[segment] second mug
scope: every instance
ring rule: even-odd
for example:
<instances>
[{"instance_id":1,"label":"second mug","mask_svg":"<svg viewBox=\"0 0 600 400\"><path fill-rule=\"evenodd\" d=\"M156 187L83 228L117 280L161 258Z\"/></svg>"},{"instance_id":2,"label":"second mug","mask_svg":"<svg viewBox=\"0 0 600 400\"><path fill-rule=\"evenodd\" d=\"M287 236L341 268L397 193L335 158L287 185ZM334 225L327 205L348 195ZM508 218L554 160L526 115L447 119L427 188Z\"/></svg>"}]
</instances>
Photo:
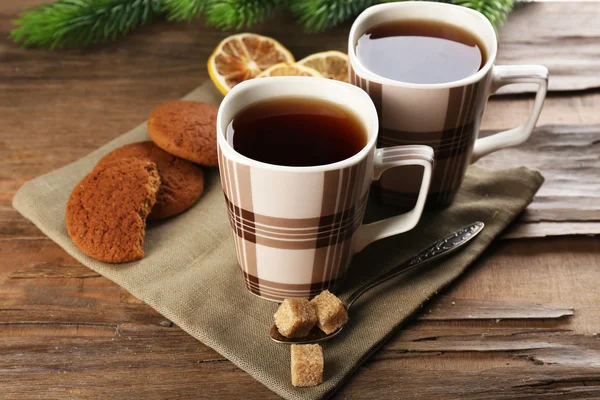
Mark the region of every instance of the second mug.
<instances>
[{"instance_id":1,"label":"second mug","mask_svg":"<svg viewBox=\"0 0 600 400\"><path fill-rule=\"evenodd\" d=\"M530 135L540 114L547 89L548 71L544 66L534 65L495 66L497 47L496 33L490 22L479 12L460 6L434 2L408 1L372 6L359 15L353 24L348 39L349 81L369 93L379 114L379 131L378 146L383 147L411 144L429 145L434 149L436 161L427 206L444 206L451 203L463 179L468 165L486 154L524 142ZM357 50L358 40L383 37L387 40L399 27L404 31L417 28L420 36L440 37L445 32L454 30L453 36L468 35L476 39L483 57L483 65L471 75L453 81L438 83L414 83L397 80L376 73L366 67ZM530 116L524 125L483 138L478 138L482 115L489 96L502 87L514 83L533 83L539 86ZM367 56L378 57L386 63L385 70L400 73L393 68L404 68L404 75L434 75L455 76L459 73L459 60L440 60L439 66L427 65L430 56L440 56L434 52L419 54L418 44L411 43L402 50L390 44L367 48ZM414 168L391 171L385 173L374 189L383 202L404 207L415 205L423 169ZM410 60L425 61L422 71L414 71L419 67L393 64L402 62L404 56ZM436 71L435 68L454 68L454 71ZM395 54L378 54L387 51ZM427 27L432 27L430 32L426 32Z\"/></svg>"}]
</instances>

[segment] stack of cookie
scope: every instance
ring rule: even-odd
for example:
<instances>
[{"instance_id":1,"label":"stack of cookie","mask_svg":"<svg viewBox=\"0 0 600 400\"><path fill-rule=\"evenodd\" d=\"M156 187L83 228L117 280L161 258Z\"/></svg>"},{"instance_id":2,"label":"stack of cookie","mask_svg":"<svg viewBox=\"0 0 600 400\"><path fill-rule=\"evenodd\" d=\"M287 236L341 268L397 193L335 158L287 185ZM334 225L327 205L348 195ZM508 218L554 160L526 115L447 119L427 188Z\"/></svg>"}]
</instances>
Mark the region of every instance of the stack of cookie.
<instances>
[{"instance_id":1,"label":"stack of cookie","mask_svg":"<svg viewBox=\"0 0 600 400\"><path fill-rule=\"evenodd\" d=\"M182 213L194 205L202 195L204 182L202 166L209 167L217 166L216 123L217 108L206 103L187 101L172 101L158 107L150 115L147 126L151 141L130 144L116 149L100 160L92 172L85 177L73 190L67 203L66 224L68 232L75 245L89 256L105 262L120 263L137 260L144 256L144 238L147 219L153 221L163 220Z\"/></svg>"}]
</instances>

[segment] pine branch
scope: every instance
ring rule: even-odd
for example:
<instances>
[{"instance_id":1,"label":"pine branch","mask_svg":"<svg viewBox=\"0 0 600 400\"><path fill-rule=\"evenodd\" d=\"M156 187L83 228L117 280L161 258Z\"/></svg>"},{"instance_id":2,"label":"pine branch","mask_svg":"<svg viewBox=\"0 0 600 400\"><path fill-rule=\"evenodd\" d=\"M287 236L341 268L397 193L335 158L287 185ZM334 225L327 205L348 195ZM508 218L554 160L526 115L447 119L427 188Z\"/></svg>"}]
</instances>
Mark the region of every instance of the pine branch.
<instances>
[{"instance_id":1,"label":"pine branch","mask_svg":"<svg viewBox=\"0 0 600 400\"><path fill-rule=\"evenodd\" d=\"M503 24L514 7L516 2L513 0L451 0L450 2L454 4L470 8L481 12L492 24L498 30Z\"/></svg>"},{"instance_id":2,"label":"pine branch","mask_svg":"<svg viewBox=\"0 0 600 400\"><path fill-rule=\"evenodd\" d=\"M289 6L300 22L307 30L320 31L336 26L354 17L371 5L395 0L57 0L53 3L39 6L24 13L14 22L16 26L10 34L12 40L25 46L35 46L51 48L83 46L119 37L140 26L147 24L162 13L166 13L169 20L189 20L206 13L208 23L222 29L238 29L251 26L266 19L275 8L285 5ZM435 0L464 6L482 12L498 30L519 0Z\"/></svg>"},{"instance_id":3,"label":"pine branch","mask_svg":"<svg viewBox=\"0 0 600 400\"><path fill-rule=\"evenodd\" d=\"M238 30L244 27L249 27L266 19L274 9L285 2L282 0L209 0L208 8L206 14L208 23L216 27L224 30L229 29L234 29Z\"/></svg>"},{"instance_id":4,"label":"pine branch","mask_svg":"<svg viewBox=\"0 0 600 400\"><path fill-rule=\"evenodd\" d=\"M159 0L59 0L54 3L39 6L24 13L15 21L16 28L12 30L10 36L16 43L22 43L24 47L34 46L50 48L84 46L122 36L135 28L146 24L156 17L160 11Z\"/></svg>"},{"instance_id":5,"label":"pine branch","mask_svg":"<svg viewBox=\"0 0 600 400\"><path fill-rule=\"evenodd\" d=\"M379 3L381 1L373 0L296 0L291 2L290 7L293 13L298 17L298 21L309 31L322 31L328 28L334 27L357 15L369 6Z\"/></svg>"},{"instance_id":6,"label":"pine branch","mask_svg":"<svg viewBox=\"0 0 600 400\"><path fill-rule=\"evenodd\" d=\"M170 20L179 21L190 20L198 17L205 11L208 1L209 0L161 0L161 6L162 10L167 13L167 18Z\"/></svg>"}]
</instances>

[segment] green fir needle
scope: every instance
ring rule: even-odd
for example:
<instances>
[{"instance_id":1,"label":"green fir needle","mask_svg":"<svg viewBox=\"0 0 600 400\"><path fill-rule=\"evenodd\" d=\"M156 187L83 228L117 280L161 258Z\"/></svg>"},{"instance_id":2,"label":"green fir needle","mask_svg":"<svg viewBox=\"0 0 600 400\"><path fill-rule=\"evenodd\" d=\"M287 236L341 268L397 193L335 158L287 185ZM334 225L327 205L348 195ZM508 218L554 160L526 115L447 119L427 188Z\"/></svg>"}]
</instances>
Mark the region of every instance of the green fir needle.
<instances>
[{"instance_id":1,"label":"green fir needle","mask_svg":"<svg viewBox=\"0 0 600 400\"><path fill-rule=\"evenodd\" d=\"M58 0L53 3L38 6L23 13L14 22L15 26L10 35L13 41L27 47L42 47L51 49L65 47L81 47L108 40L113 40L161 16L170 20L183 21L191 20L205 14L208 24L225 30L237 30L250 27L267 19L276 8L287 7L296 15L299 24L303 25L307 31L321 31L338 25L355 17L369 6L386 1L378 0ZM497 29L501 26L515 5L515 0L439 0L471 8L483 13Z\"/></svg>"}]
</instances>

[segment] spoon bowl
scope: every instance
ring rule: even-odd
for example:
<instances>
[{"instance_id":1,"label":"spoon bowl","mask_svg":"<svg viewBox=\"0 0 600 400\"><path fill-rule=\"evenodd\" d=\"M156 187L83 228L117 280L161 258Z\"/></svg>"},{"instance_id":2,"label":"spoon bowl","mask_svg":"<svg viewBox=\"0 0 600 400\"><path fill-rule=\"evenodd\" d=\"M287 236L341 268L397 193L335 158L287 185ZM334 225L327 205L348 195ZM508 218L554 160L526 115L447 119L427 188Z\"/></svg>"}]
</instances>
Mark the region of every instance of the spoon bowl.
<instances>
[{"instance_id":1,"label":"spoon bowl","mask_svg":"<svg viewBox=\"0 0 600 400\"><path fill-rule=\"evenodd\" d=\"M331 339L339 334L342 330L343 326L339 328L335 331L329 334L325 333L317 327L313 327L307 336L296 338L288 338L280 334L275 324L272 324L269 333L272 340L278 343L293 344L309 344L316 343Z\"/></svg>"}]
</instances>

